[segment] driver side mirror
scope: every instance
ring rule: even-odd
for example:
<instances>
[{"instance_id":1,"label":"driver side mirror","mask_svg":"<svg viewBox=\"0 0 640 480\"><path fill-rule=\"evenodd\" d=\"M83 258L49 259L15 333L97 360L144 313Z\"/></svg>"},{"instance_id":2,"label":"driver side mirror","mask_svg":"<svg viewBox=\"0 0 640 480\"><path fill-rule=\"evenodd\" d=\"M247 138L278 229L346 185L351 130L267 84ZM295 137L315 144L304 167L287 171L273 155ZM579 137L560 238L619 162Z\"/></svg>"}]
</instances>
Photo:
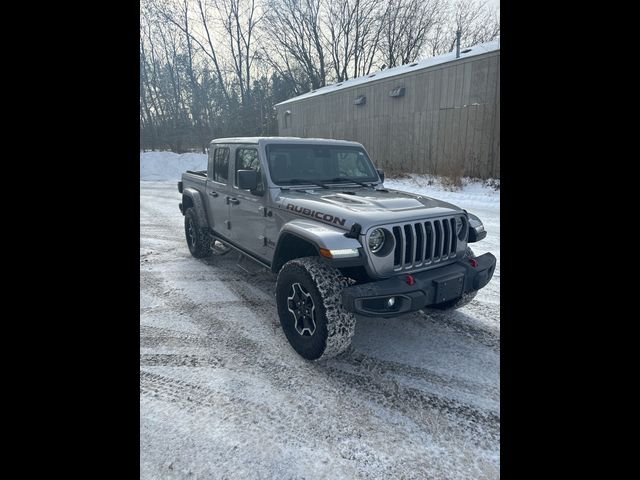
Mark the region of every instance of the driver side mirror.
<instances>
[{"instance_id":1,"label":"driver side mirror","mask_svg":"<svg viewBox=\"0 0 640 480\"><path fill-rule=\"evenodd\" d=\"M238 180L238 186L240 189L254 191L257 189L259 181L259 172L255 170L237 170Z\"/></svg>"},{"instance_id":2,"label":"driver side mirror","mask_svg":"<svg viewBox=\"0 0 640 480\"><path fill-rule=\"evenodd\" d=\"M383 170L381 169L376 169L379 176L382 182L384 182L385 179L385 175Z\"/></svg>"}]
</instances>

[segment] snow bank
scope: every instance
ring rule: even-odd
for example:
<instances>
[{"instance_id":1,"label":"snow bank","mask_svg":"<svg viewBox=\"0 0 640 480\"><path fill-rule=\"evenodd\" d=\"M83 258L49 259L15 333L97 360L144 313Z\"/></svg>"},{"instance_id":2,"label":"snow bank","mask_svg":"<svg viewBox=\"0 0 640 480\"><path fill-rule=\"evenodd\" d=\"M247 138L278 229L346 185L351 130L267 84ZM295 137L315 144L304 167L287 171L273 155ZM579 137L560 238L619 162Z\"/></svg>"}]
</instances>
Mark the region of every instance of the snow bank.
<instances>
[{"instance_id":1,"label":"snow bank","mask_svg":"<svg viewBox=\"0 0 640 480\"><path fill-rule=\"evenodd\" d=\"M500 191L489 185L499 185L499 180L494 180L487 182L463 178L463 187L454 191L439 177L428 175L409 174L407 178L389 178L384 181L385 187L435 197L442 200L454 203L461 201L468 204L481 204L486 207L488 203L499 207L500 197ZM178 181L186 170L203 170L207 168L207 155L196 153L177 154L172 152L161 151L163 152L145 152L140 154L140 180L163 181Z\"/></svg>"},{"instance_id":2,"label":"snow bank","mask_svg":"<svg viewBox=\"0 0 640 480\"><path fill-rule=\"evenodd\" d=\"M175 180L180 180L181 174L188 170L205 170L207 167L207 154L193 153L178 154L171 152L161 151L159 152L145 152L140 154L140 180L164 180L168 181Z\"/></svg>"},{"instance_id":3,"label":"snow bank","mask_svg":"<svg viewBox=\"0 0 640 480\"><path fill-rule=\"evenodd\" d=\"M500 199L499 180L492 180L484 181L476 179L462 178L462 188L454 190L444 182L440 176L409 174L407 178L386 178L384 184L386 188L400 190L433 197L465 207L500 208Z\"/></svg>"}]
</instances>

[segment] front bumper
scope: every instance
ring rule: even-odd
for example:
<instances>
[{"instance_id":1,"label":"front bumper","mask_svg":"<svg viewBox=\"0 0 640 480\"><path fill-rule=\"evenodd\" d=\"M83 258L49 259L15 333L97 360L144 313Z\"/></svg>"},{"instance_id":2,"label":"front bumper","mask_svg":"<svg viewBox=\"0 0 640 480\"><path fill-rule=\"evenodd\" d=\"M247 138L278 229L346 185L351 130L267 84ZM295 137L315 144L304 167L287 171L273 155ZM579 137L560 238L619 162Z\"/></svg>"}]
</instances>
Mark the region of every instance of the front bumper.
<instances>
[{"instance_id":1,"label":"front bumper","mask_svg":"<svg viewBox=\"0 0 640 480\"><path fill-rule=\"evenodd\" d=\"M342 291L342 302L345 310L366 316L389 317L421 309L427 306L434 305L461 297L465 293L483 288L491 279L495 269L496 257L490 253L486 253L473 259L475 268L469 258L458 262L423 272L411 274L402 274L388 279L347 287ZM388 299L394 297L393 306L388 306ZM409 276L413 277L414 281L412 285L407 281Z\"/></svg>"}]
</instances>

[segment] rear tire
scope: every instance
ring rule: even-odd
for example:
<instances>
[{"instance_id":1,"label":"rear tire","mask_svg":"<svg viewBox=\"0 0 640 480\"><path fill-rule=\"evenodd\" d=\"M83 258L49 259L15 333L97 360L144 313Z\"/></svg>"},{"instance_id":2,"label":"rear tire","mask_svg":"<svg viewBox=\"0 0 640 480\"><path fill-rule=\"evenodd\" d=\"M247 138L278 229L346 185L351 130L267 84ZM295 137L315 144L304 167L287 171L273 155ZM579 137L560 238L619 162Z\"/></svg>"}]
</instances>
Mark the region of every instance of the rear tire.
<instances>
[{"instance_id":1,"label":"rear tire","mask_svg":"<svg viewBox=\"0 0 640 480\"><path fill-rule=\"evenodd\" d=\"M348 279L338 270L328 265L318 257L304 257L289 261L283 266L278 275L276 287L276 297L280 321L284 332L290 344L299 355L309 360L331 358L345 351L349 346L354 333L356 320L354 314L346 311L342 305L341 292L349 283Z\"/></svg>"},{"instance_id":2,"label":"rear tire","mask_svg":"<svg viewBox=\"0 0 640 480\"><path fill-rule=\"evenodd\" d=\"M211 245L211 241L205 230L199 225L195 208L191 207L187 209L185 216L185 234L189 250L192 256L196 258L201 258L210 256L212 254Z\"/></svg>"}]
</instances>

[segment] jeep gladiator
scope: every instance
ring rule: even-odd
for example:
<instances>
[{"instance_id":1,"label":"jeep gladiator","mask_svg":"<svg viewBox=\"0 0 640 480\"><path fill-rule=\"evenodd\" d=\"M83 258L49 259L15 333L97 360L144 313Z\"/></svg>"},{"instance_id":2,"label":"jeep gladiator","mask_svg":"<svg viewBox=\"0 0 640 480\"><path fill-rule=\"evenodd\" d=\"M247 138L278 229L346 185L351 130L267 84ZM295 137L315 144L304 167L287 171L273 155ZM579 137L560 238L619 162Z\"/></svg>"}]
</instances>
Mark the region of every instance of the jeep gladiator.
<instances>
[{"instance_id":1,"label":"jeep gladiator","mask_svg":"<svg viewBox=\"0 0 640 480\"><path fill-rule=\"evenodd\" d=\"M482 222L474 215L454 205L427 196L384 188L384 172L375 168L364 147L356 142L322 139L279 137L217 138L210 143L207 171L186 171L178 183L188 248L195 258L213 255L218 241L228 250L233 249L277 274L275 295L279 317L285 335L296 352L308 360L328 358L343 352L349 345L354 332L357 315L391 317L425 308L454 309L466 304L492 279L497 259L490 252L476 257L468 245L487 236Z\"/></svg>"}]
</instances>

